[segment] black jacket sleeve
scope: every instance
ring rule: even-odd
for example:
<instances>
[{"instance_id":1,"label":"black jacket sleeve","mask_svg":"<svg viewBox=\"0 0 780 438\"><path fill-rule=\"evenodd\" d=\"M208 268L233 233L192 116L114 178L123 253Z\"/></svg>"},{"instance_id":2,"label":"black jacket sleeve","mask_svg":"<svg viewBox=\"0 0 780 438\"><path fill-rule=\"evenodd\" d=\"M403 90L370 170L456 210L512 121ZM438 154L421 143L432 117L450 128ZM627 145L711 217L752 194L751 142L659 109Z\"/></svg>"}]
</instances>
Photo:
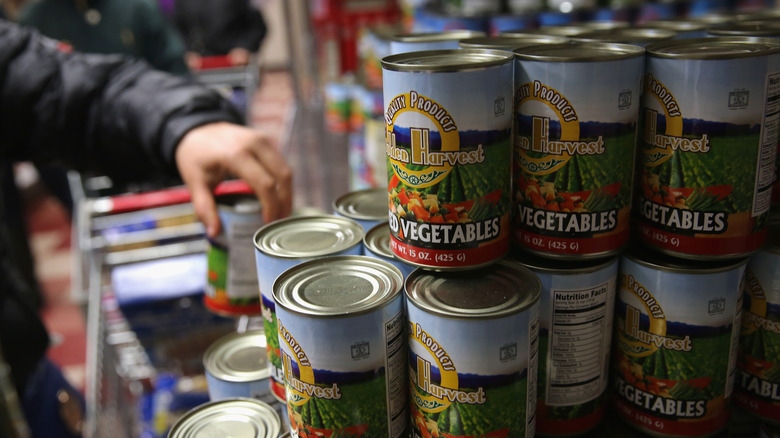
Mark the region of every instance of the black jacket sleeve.
<instances>
[{"instance_id":1,"label":"black jacket sleeve","mask_svg":"<svg viewBox=\"0 0 780 438\"><path fill-rule=\"evenodd\" d=\"M4 20L0 20L0 145L0 160L14 160L59 161L80 170L95 170L120 179L139 177L164 172L176 176L174 157L175 147L185 133L196 126L217 121L243 122L240 115L231 104L216 92L188 79L153 70L144 61L111 55L90 55L67 52L58 42Z\"/></svg>"},{"instance_id":2,"label":"black jacket sleeve","mask_svg":"<svg viewBox=\"0 0 780 438\"><path fill-rule=\"evenodd\" d=\"M175 148L184 134L195 126L218 121L242 122L239 113L215 92L186 79L153 70L145 62L116 56L71 54L55 41L4 20L0 20L0 160L7 162L25 160L62 162L80 170L95 170L117 179L138 180L147 175L166 173L177 177L174 158ZM5 245L8 241L4 224L0 223L0 342L5 358L11 366L13 380L17 390L22 391L26 380L46 350L48 338L34 308L24 301L26 283L19 275Z\"/></svg>"}]
</instances>

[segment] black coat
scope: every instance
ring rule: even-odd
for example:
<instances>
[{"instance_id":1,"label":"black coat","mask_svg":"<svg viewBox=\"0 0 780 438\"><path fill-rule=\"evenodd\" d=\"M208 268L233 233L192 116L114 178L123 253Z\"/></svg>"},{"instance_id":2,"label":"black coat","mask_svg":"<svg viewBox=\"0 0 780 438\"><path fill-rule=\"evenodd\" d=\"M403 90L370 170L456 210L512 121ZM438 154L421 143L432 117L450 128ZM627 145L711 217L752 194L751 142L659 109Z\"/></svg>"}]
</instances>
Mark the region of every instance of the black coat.
<instances>
[{"instance_id":1,"label":"black coat","mask_svg":"<svg viewBox=\"0 0 780 438\"><path fill-rule=\"evenodd\" d=\"M187 50L192 51L204 56L226 55L232 48L243 48L255 53L258 50L267 32L266 24L262 15L261 11L251 5L250 0L175 0L173 11L174 21L184 39Z\"/></svg>"},{"instance_id":2,"label":"black coat","mask_svg":"<svg viewBox=\"0 0 780 438\"><path fill-rule=\"evenodd\" d=\"M185 133L198 125L219 121L243 122L230 103L214 92L187 79L153 70L143 61L118 56L69 53L57 42L4 20L0 20L0 161L6 163L17 161L55 161L79 170L94 170L119 180L142 180L147 176L162 174L177 175L174 158L176 146ZM22 389L26 379L47 348L48 337L34 307L25 302L27 284L19 274L8 244L8 230L4 223L0 227L0 341L5 359L9 363L17 389Z\"/></svg>"}]
</instances>

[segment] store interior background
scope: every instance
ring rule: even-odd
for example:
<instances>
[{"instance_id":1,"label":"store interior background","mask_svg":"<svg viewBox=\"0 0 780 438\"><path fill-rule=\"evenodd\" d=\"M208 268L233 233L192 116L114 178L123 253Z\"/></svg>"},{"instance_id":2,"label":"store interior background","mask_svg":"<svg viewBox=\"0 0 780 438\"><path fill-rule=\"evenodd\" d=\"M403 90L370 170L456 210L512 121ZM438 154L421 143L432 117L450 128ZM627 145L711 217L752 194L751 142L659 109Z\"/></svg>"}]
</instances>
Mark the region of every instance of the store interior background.
<instances>
[{"instance_id":1,"label":"store interior background","mask_svg":"<svg viewBox=\"0 0 780 438\"><path fill-rule=\"evenodd\" d=\"M394 2L389 0L259 0L270 31L263 45L258 62L260 73L256 91L251 101L248 123L267 132L276 146L283 152L295 170L295 207L329 210L332 200L351 189L365 188L365 182L355 182L354 170L349 166L350 136L355 133L328 125L325 114L328 103L324 93L328 82L341 79L339 60L339 45L336 39L331 40L311 23L311 15L329 4L348 5L371 8ZM79 220L71 220L59 204L38 182L34 174L23 166L19 170L18 182L23 187L27 202L26 212L37 271L46 299L42 317L52 334L53 344L49 352L50 358L61 366L67 378L79 389L88 393L88 325L85 285L87 279L81 277L85 254L79 246ZM765 3L749 6L755 9L770 7Z\"/></svg>"}]
</instances>

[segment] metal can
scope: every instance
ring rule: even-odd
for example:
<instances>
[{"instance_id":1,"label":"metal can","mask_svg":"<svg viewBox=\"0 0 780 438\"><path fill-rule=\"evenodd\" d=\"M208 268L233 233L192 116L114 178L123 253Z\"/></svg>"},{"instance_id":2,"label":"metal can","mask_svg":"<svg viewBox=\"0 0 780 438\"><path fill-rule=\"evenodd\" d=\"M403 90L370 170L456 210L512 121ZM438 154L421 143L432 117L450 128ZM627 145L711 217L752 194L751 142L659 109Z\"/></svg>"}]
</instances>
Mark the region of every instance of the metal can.
<instances>
[{"instance_id":1,"label":"metal can","mask_svg":"<svg viewBox=\"0 0 780 438\"><path fill-rule=\"evenodd\" d=\"M619 43L632 44L644 47L650 43L672 39L676 37L676 32L666 29L642 28L623 28L606 31L595 31L581 34L571 37L571 41L588 42Z\"/></svg>"},{"instance_id":2,"label":"metal can","mask_svg":"<svg viewBox=\"0 0 780 438\"><path fill-rule=\"evenodd\" d=\"M620 20L613 18L609 19L595 19L588 21L582 23L583 26L589 28L594 31L614 31L620 29L626 29L631 27L631 24L627 21Z\"/></svg>"},{"instance_id":3,"label":"metal can","mask_svg":"<svg viewBox=\"0 0 780 438\"><path fill-rule=\"evenodd\" d=\"M440 436L519 437L533 437L535 429L536 385L538 358L538 317L541 286L539 278L519 263L505 259L476 272L433 272L417 268L406 280L406 291L409 332L409 358L412 430L412 438L428 437L437 431Z\"/></svg>"},{"instance_id":4,"label":"metal can","mask_svg":"<svg viewBox=\"0 0 780 438\"><path fill-rule=\"evenodd\" d=\"M351 110L351 98L353 91L354 85L350 80L345 78L344 80L330 81L323 86L324 113L325 125L328 131L334 133L345 133L350 130Z\"/></svg>"},{"instance_id":5,"label":"metal can","mask_svg":"<svg viewBox=\"0 0 780 438\"><path fill-rule=\"evenodd\" d=\"M388 201L387 190L384 188L370 188L346 193L334 200L333 205L334 215L349 218L359 223L365 231L382 222L387 221Z\"/></svg>"},{"instance_id":6,"label":"metal can","mask_svg":"<svg viewBox=\"0 0 780 438\"><path fill-rule=\"evenodd\" d=\"M768 223L780 118L780 68L777 63L780 46L774 39L712 37L656 43L647 46L647 61L639 129L638 149L637 194L638 236L644 242L664 252L682 258L739 258L760 249L766 238L766 227Z\"/></svg>"},{"instance_id":7,"label":"metal can","mask_svg":"<svg viewBox=\"0 0 780 438\"><path fill-rule=\"evenodd\" d=\"M734 404L767 422L780 426L780 242L776 229L772 229L769 241L761 250L750 257L745 275L743 316L739 344L738 373L736 381Z\"/></svg>"},{"instance_id":8,"label":"metal can","mask_svg":"<svg viewBox=\"0 0 780 438\"><path fill-rule=\"evenodd\" d=\"M398 268L402 273L405 279L415 268L415 266L405 263L396 257L391 249L391 236L388 220L373 227L366 232L363 242L364 255L371 257L378 258L389 262Z\"/></svg>"},{"instance_id":9,"label":"metal can","mask_svg":"<svg viewBox=\"0 0 780 438\"><path fill-rule=\"evenodd\" d=\"M747 261L689 261L677 259L644 248L622 255L619 273L612 369L615 408L618 416L642 432L665 437L692 437L712 436L729 426L730 404L735 377L742 302L741 282Z\"/></svg>"},{"instance_id":10,"label":"metal can","mask_svg":"<svg viewBox=\"0 0 780 438\"><path fill-rule=\"evenodd\" d=\"M690 18L696 21L702 22L711 27L722 25L726 25L738 21L737 17L735 14L725 11L713 11L711 12L706 12L702 14L692 15L688 14ZM711 0L701 0L705 2Z\"/></svg>"},{"instance_id":11,"label":"metal can","mask_svg":"<svg viewBox=\"0 0 780 438\"><path fill-rule=\"evenodd\" d=\"M258 289L257 273L252 264L253 259L251 239L254 232L263 225L260 203L253 194L239 194L235 195L221 195L216 198L218 213L222 227L219 234L214 238L208 239L207 258L207 279L203 304L210 310L216 313L229 316L254 315L261 313L261 307Z\"/></svg>"},{"instance_id":12,"label":"metal can","mask_svg":"<svg viewBox=\"0 0 780 438\"><path fill-rule=\"evenodd\" d=\"M514 202L513 241L518 248L547 257L564 259L603 258L617 254L628 243L634 169L636 126L644 49L633 44L573 43L523 48L514 51L516 56L514 109L515 117L514 140Z\"/></svg>"},{"instance_id":13,"label":"metal can","mask_svg":"<svg viewBox=\"0 0 780 438\"><path fill-rule=\"evenodd\" d=\"M748 21L727 23L709 27L707 30L708 36L731 37L755 37L776 38L780 38L780 21L776 20L754 20Z\"/></svg>"},{"instance_id":14,"label":"metal can","mask_svg":"<svg viewBox=\"0 0 780 438\"><path fill-rule=\"evenodd\" d=\"M511 110L513 55L505 51L482 49L459 49L394 55L383 59L385 113L390 205L389 217L394 255L409 263L433 269L472 268L492 263L502 257L509 249L509 210L511 182Z\"/></svg>"},{"instance_id":15,"label":"metal can","mask_svg":"<svg viewBox=\"0 0 780 438\"><path fill-rule=\"evenodd\" d=\"M368 89L381 89L382 85L382 78L381 59L390 54L390 37L400 31L399 26L381 25L374 25L365 28L360 32L357 43L358 67L363 81Z\"/></svg>"},{"instance_id":16,"label":"metal can","mask_svg":"<svg viewBox=\"0 0 780 438\"><path fill-rule=\"evenodd\" d=\"M408 406L406 388L406 345L401 272L390 263L364 256L334 256L301 264L284 272L273 285L287 397L287 407L293 436L379 436L397 438L408 434Z\"/></svg>"},{"instance_id":17,"label":"metal can","mask_svg":"<svg viewBox=\"0 0 780 438\"><path fill-rule=\"evenodd\" d=\"M366 178L371 187L384 187L387 180L387 168L385 146L385 141L386 133L384 117L380 116L366 120L363 132L365 148L365 158L367 175Z\"/></svg>"},{"instance_id":18,"label":"metal can","mask_svg":"<svg viewBox=\"0 0 780 438\"><path fill-rule=\"evenodd\" d=\"M564 43L570 41L567 37L555 35L536 35L526 34L528 35L479 37L464 39L459 41L459 47L466 49L493 49L511 51L517 48L534 45Z\"/></svg>"},{"instance_id":19,"label":"metal can","mask_svg":"<svg viewBox=\"0 0 780 438\"><path fill-rule=\"evenodd\" d=\"M699 20L689 19L681 19L663 19L646 21L639 27L643 27L655 29L667 29L675 32L678 39L699 38L707 36L707 29L710 25Z\"/></svg>"},{"instance_id":20,"label":"metal can","mask_svg":"<svg viewBox=\"0 0 780 438\"><path fill-rule=\"evenodd\" d=\"M277 438L281 431L281 421L276 411L265 402L249 398L232 398L205 403L190 410L175 423L168 433L168 438L194 438L217 437L248 438Z\"/></svg>"},{"instance_id":21,"label":"metal can","mask_svg":"<svg viewBox=\"0 0 780 438\"><path fill-rule=\"evenodd\" d=\"M459 40L473 37L486 36L485 32L465 29L458 29L438 32L424 32L404 33L396 34L390 37L390 54L393 55L410 52L442 50L457 49ZM386 68L382 61L383 72L383 76ZM383 78L383 87L387 80Z\"/></svg>"},{"instance_id":22,"label":"metal can","mask_svg":"<svg viewBox=\"0 0 780 438\"><path fill-rule=\"evenodd\" d=\"M273 403L273 399L270 395L269 377L270 371L267 364L266 337L263 330L253 330L241 333L231 333L223 336L212 343L204 353L203 360L204 368L208 386L209 398L213 401L238 397L253 398Z\"/></svg>"},{"instance_id":23,"label":"metal can","mask_svg":"<svg viewBox=\"0 0 780 438\"><path fill-rule=\"evenodd\" d=\"M572 24L568 25L548 25L533 29L521 29L504 31L499 34L500 36L525 37L532 35L537 36L542 35L572 37L584 33L590 32L594 29L583 24Z\"/></svg>"},{"instance_id":24,"label":"metal can","mask_svg":"<svg viewBox=\"0 0 780 438\"><path fill-rule=\"evenodd\" d=\"M282 371L282 360L280 355L275 306L273 296L273 285L278 276L288 269L308 260L337 255L362 255L362 241L364 234L362 226L351 219L328 215L320 216L294 216L273 222L257 230L254 236L256 266L262 303L263 323L267 341L268 365L271 371L270 388L279 401L285 401L284 379Z\"/></svg>"},{"instance_id":25,"label":"metal can","mask_svg":"<svg viewBox=\"0 0 780 438\"><path fill-rule=\"evenodd\" d=\"M618 269L618 258L563 263L519 253L514 258L540 277L542 287L539 316L539 366L537 398L536 429L538 436L572 436L585 433L598 426L605 414L608 382L608 372Z\"/></svg>"},{"instance_id":26,"label":"metal can","mask_svg":"<svg viewBox=\"0 0 780 438\"><path fill-rule=\"evenodd\" d=\"M780 39L780 22L776 19L768 18L764 20L754 20L726 23L719 24L708 28L707 32L709 36L722 37L754 37ZM774 172L775 176L772 188L771 203L771 208L775 211L780 210L780 178L776 177L780 174L780 146L780 138L778 138ZM778 71L778 67L773 67L769 66L769 71L774 72Z\"/></svg>"}]
</instances>

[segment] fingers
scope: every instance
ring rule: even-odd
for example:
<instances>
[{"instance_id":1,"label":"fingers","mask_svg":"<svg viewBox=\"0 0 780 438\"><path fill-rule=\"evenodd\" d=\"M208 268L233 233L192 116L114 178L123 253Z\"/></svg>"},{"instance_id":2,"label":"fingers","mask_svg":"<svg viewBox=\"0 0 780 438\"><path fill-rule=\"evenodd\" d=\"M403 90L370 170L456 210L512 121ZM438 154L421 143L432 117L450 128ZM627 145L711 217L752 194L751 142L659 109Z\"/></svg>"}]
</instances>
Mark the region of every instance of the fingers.
<instances>
[{"instance_id":1,"label":"fingers","mask_svg":"<svg viewBox=\"0 0 780 438\"><path fill-rule=\"evenodd\" d=\"M205 182L201 183L191 183L189 186L191 197L191 201L196 215L205 226L208 237L213 238L217 236L220 230L221 225L218 217L216 202L213 195L212 190Z\"/></svg>"},{"instance_id":2,"label":"fingers","mask_svg":"<svg viewBox=\"0 0 780 438\"><path fill-rule=\"evenodd\" d=\"M265 196L269 196L264 207L264 213L269 215L263 218L268 222L275 219L286 217L291 213L292 207L292 170L280 154L271 146L266 143L264 147L254 149L255 158L264 172L255 175L262 175L267 174L271 176L271 181L265 180L259 183L257 188L253 187L260 198L265 200ZM248 180L248 184L252 185Z\"/></svg>"},{"instance_id":3,"label":"fingers","mask_svg":"<svg viewBox=\"0 0 780 438\"><path fill-rule=\"evenodd\" d=\"M237 160L235 171L252 189L261 202L263 219L267 223L289 215L292 207L291 172L287 164L279 159L275 151L262 150L255 150L252 159Z\"/></svg>"},{"instance_id":4,"label":"fingers","mask_svg":"<svg viewBox=\"0 0 780 438\"><path fill-rule=\"evenodd\" d=\"M190 189L196 213L207 228L207 233L213 237L219 230L219 220L212 190L224 176L229 175L240 178L248 184L258 198L261 204L263 218L266 223L289 215L292 209L292 171L278 150L269 143L266 136L255 130L243 126L219 122L192 129L179 143L176 153L177 165L184 181Z\"/></svg>"}]
</instances>

